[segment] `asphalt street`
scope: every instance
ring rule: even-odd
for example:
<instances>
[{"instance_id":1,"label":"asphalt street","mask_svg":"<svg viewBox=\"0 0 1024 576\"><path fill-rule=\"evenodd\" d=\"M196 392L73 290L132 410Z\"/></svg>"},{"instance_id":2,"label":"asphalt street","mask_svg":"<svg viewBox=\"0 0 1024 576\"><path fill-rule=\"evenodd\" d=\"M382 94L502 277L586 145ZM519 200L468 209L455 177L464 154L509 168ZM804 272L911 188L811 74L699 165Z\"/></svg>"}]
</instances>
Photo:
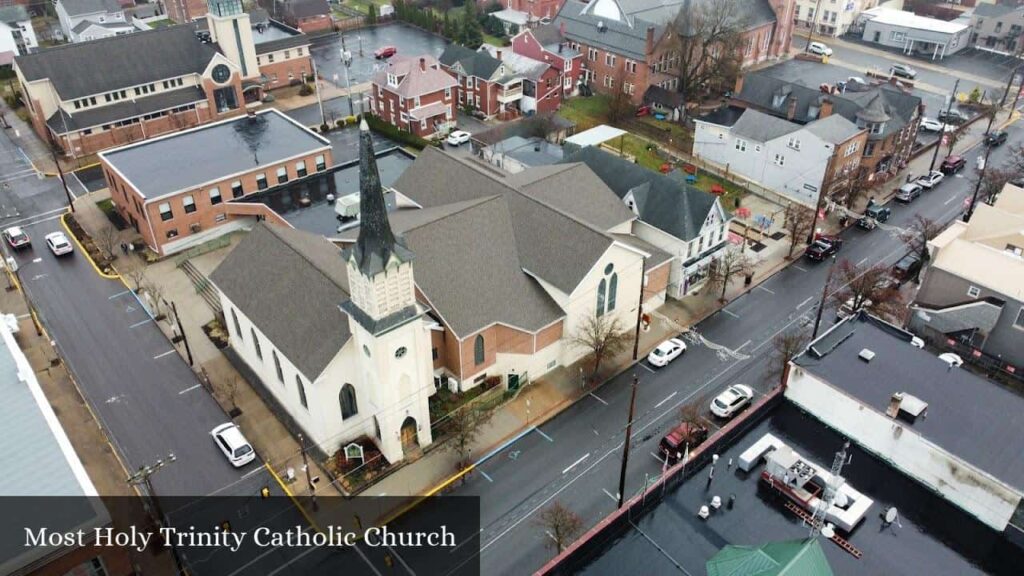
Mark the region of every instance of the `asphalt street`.
<instances>
[{"instance_id":1,"label":"asphalt street","mask_svg":"<svg viewBox=\"0 0 1024 576\"><path fill-rule=\"evenodd\" d=\"M352 53L352 62L349 68L349 82L352 86L369 81L374 72L382 66L385 61L375 59L374 52L377 48L384 46L395 46L398 54L406 57L417 58L422 55L439 56L443 51L447 42L442 38L403 24L396 23L377 27L321 37L315 40L309 51L316 62L318 74L323 78L340 87L346 87L345 68L341 61L342 46Z\"/></svg>"},{"instance_id":2,"label":"asphalt street","mask_svg":"<svg viewBox=\"0 0 1024 576\"><path fill-rule=\"evenodd\" d=\"M16 225L24 226L31 223L59 217L67 205L67 198L58 180L54 178L40 178L26 156L12 139L12 128L0 129L0 229Z\"/></svg>"},{"instance_id":3,"label":"asphalt street","mask_svg":"<svg viewBox=\"0 0 1024 576\"><path fill-rule=\"evenodd\" d=\"M549 537L536 520L538 512L557 500L580 515L588 527L614 510L632 374L640 376L626 493L631 496L644 488L645 479L661 474L662 464L656 457L657 445L664 433L679 421L678 412L683 404L697 403L711 426L719 424L706 408L713 397L733 383L750 384L760 395L775 383L766 372L774 336L793 327L811 325L829 266L799 260L695 327L704 340L688 338L688 351L668 367L655 370L643 361L549 421L489 456L455 493L478 495L482 498L482 571L486 574L520 574L537 569L553 555ZM893 216L887 224L905 228L917 214L945 224L960 216L973 189L969 169L950 178L909 205L893 205ZM865 231L853 227L843 234L846 242L839 256L861 265L892 264L907 252L896 229ZM992 151L990 165L999 165L1009 154L1009 144ZM1010 145L1024 143L1024 129L1017 125L1009 127ZM984 148L976 147L966 154L970 168ZM823 326L835 320L833 310L823 312Z\"/></svg>"}]
</instances>

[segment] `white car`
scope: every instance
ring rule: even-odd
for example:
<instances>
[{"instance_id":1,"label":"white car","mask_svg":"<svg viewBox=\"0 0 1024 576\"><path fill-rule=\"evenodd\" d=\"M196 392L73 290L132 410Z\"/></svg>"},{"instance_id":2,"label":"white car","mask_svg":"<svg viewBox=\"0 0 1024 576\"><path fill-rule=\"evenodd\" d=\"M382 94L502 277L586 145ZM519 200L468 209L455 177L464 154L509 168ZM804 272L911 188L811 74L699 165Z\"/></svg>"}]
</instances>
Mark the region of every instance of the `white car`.
<instances>
[{"instance_id":1,"label":"white car","mask_svg":"<svg viewBox=\"0 0 1024 576\"><path fill-rule=\"evenodd\" d=\"M256 455L252 447L244 437L236 424L229 422L220 425L213 429L210 433L218 447L234 467L240 467L253 461Z\"/></svg>"},{"instance_id":2,"label":"white car","mask_svg":"<svg viewBox=\"0 0 1024 576\"><path fill-rule=\"evenodd\" d=\"M954 353L947 352L939 355L938 358L943 361L947 363L951 367L959 367L963 365L963 361L961 357Z\"/></svg>"},{"instance_id":3,"label":"white car","mask_svg":"<svg viewBox=\"0 0 1024 576\"><path fill-rule=\"evenodd\" d=\"M462 144L470 141L471 135L470 133L465 131L457 130L450 133L446 140L447 144L453 146L459 146Z\"/></svg>"},{"instance_id":4,"label":"white car","mask_svg":"<svg viewBox=\"0 0 1024 576\"><path fill-rule=\"evenodd\" d=\"M944 174L938 170L934 170L929 173L931 174L923 175L914 182L926 189L931 189L938 185L944 178Z\"/></svg>"},{"instance_id":5,"label":"white car","mask_svg":"<svg viewBox=\"0 0 1024 576\"><path fill-rule=\"evenodd\" d=\"M73 246L63 232L53 232L45 236L45 242L55 256L59 256L73 253Z\"/></svg>"},{"instance_id":6,"label":"white car","mask_svg":"<svg viewBox=\"0 0 1024 576\"><path fill-rule=\"evenodd\" d=\"M920 127L922 130L930 132L950 132L956 130L956 126L952 124L945 124L938 120L931 118L924 118L921 122Z\"/></svg>"},{"instance_id":7,"label":"white car","mask_svg":"<svg viewBox=\"0 0 1024 576\"><path fill-rule=\"evenodd\" d=\"M823 43L819 42L811 42L808 46L808 51L813 54L824 56L830 56L833 54L833 50Z\"/></svg>"},{"instance_id":8,"label":"white car","mask_svg":"<svg viewBox=\"0 0 1024 576\"><path fill-rule=\"evenodd\" d=\"M710 407L711 412L716 416L722 418L730 418L750 403L753 397L753 391L749 386L741 384L731 386L720 394L711 402Z\"/></svg>"},{"instance_id":9,"label":"white car","mask_svg":"<svg viewBox=\"0 0 1024 576\"><path fill-rule=\"evenodd\" d=\"M667 365L686 351L686 344L680 339L676 338L672 338L658 345L648 356L648 362L652 365L658 367L663 367Z\"/></svg>"}]
</instances>

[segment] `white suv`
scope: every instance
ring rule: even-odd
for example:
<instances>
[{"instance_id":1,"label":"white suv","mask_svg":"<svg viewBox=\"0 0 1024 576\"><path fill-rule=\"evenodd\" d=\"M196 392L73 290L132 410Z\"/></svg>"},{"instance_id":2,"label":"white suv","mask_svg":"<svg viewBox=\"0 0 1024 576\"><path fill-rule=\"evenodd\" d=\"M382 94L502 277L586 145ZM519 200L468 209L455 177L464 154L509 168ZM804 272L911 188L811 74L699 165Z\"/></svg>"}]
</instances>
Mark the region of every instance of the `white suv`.
<instances>
[{"instance_id":1,"label":"white suv","mask_svg":"<svg viewBox=\"0 0 1024 576\"><path fill-rule=\"evenodd\" d=\"M244 437L236 424L229 422L215 427L210 433L218 447L234 467L240 467L253 461L256 455L252 447Z\"/></svg>"}]
</instances>

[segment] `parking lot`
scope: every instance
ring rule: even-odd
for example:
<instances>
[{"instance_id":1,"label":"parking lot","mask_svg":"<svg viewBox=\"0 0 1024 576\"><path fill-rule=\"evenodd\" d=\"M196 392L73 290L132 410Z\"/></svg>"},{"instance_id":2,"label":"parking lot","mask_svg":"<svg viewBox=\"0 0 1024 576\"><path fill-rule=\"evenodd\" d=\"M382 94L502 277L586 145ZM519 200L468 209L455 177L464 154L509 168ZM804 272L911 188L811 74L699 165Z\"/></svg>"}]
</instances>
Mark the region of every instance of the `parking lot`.
<instances>
[{"instance_id":1,"label":"parking lot","mask_svg":"<svg viewBox=\"0 0 1024 576\"><path fill-rule=\"evenodd\" d=\"M374 51L383 46L395 46L399 55L414 57L426 54L436 57L442 53L447 42L442 38L403 24L394 24L333 35L315 40L310 50L322 78L340 87L345 87L345 71L341 59L342 45L351 52L353 60L349 72L349 80L352 85L368 82L373 73L381 66L383 61L374 58Z\"/></svg>"}]
</instances>

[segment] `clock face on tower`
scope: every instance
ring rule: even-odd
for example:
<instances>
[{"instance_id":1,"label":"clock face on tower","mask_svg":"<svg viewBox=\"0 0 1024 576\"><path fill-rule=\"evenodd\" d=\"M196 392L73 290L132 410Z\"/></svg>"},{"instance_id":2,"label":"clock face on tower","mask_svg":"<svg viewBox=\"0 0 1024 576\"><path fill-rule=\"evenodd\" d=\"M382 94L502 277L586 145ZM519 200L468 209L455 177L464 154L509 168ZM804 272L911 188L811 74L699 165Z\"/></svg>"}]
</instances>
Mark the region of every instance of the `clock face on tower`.
<instances>
[{"instance_id":1,"label":"clock face on tower","mask_svg":"<svg viewBox=\"0 0 1024 576\"><path fill-rule=\"evenodd\" d=\"M213 80L219 84L223 84L227 82L231 75L230 69L226 65L222 64L217 64L212 70L212 76Z\"/></svg>"}]
</instances>

